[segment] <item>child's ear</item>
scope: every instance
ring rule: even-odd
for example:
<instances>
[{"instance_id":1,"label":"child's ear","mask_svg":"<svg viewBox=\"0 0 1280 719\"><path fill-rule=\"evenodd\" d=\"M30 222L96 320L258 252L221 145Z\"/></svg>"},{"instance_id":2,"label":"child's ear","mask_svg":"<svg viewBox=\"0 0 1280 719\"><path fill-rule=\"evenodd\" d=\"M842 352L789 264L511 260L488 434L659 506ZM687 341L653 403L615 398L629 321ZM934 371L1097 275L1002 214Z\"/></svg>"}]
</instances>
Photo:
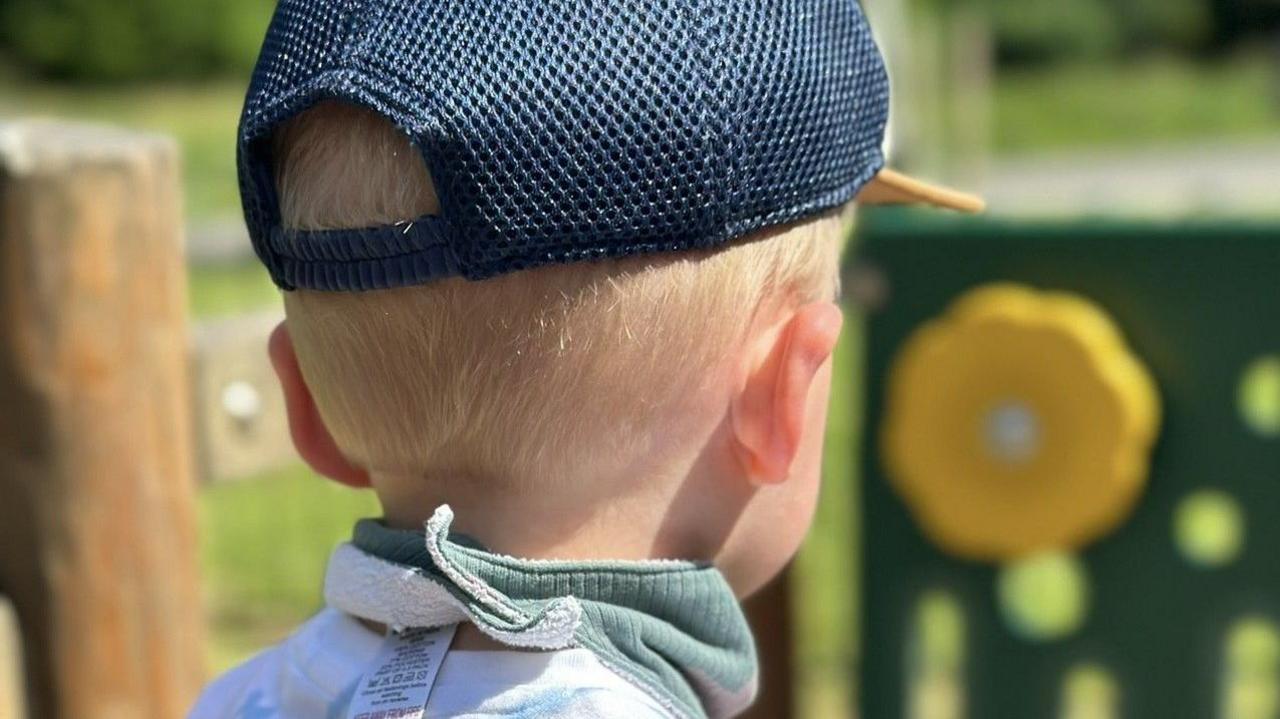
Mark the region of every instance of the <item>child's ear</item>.
<instances>
[{"instance_id":1,"label":"child's ear","mask_svg":"<svg viewBox=\"0 0 1280 719\"><path fill-rule=\"evenodd\" d=\"M830 302L816 302L800 307L777 333L753 352L744 386L731 403L730 412L734 449L750 481L755 484L777 484L787 480L804 431L818 431L806 426L809 391L820 369L832 356L843 322L842 312L837 304Z\"/></svg>"},{"instance_id":2,"label":"child's ear","mask_svg":"<svg viewBox=\"0 0 1280 719\"><path fill-rule=\"evenodd\" d=\"M300 455L314 471L345 485L362 488L372 486L366 471L350 463L341 452L329 431L323 422L301 372L293 345L283 321L273 331L269 339L268 352L283 391L292 440Z\"/></svg>"}]
</instances>

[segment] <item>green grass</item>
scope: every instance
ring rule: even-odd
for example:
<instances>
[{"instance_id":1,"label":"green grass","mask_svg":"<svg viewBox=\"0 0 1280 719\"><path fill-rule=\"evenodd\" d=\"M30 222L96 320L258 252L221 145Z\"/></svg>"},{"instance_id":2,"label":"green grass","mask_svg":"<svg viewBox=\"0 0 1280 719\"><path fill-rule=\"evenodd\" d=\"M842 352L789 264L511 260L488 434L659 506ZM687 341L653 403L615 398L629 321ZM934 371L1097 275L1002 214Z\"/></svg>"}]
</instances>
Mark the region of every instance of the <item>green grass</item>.
<instances>
[{"instance_id":1,"label":"green grass","mask_svg":"<svg viewBox=\"0 0 1280 719\"><path fill-rule=\"evenodd\" d=\"M1199 65L1171 58L1151 58L1120 65L1087 65L1020 72L1003 72L996 85L994 108L994 147L997 153L1022 152L1052 148L1076 148L1094 145L1129 145L1191 140L1208 137L1245 137L1280 134L1280 65L1270 53L1257 52Z\"/></svg>"},{"instance_id":2,"label":"green grass","mask_svg":"<svg viewBox=\"0 0 1280 719\"><path fill-rule=\"evenodd\" d=\"M247 480L204 487L200 493L201 557L207 607L212 621L209 661L212 669L221 671L265 645L281 640L288 631L320 607L323 570L330 550L349 535L356 518L379 515L377 502L370 492L358 492L324 480L301 466Z\"/></svg>"},{"instance_id":3,"label":"green grass","mask_svg":"<svg viewBox=\"0 0 1280 719\"><path fill-rule=\"evenodd\" d=\"M109 123L168 134L176 138L184 154L184 177L188 214L195 219L235 216L239 208L235 164L236 126L245 87L238 83L225 82L217 84L125 87L30 85L11 79L0 79L0 118L23 116L52 116Z\"/></svg>"},{"instance_id":4,"label":"green grass","mask_svg":"<svg viewBox=\"0 0 1280 719\"><path fill-rule=\"evenodd\" d=\"M189 269L188 278L189 311L196 320L264 309L280 302L279 292L272 283L265 269L255 261L247 259L244 263L194 266Z\"/></svg>"}]
</instances>

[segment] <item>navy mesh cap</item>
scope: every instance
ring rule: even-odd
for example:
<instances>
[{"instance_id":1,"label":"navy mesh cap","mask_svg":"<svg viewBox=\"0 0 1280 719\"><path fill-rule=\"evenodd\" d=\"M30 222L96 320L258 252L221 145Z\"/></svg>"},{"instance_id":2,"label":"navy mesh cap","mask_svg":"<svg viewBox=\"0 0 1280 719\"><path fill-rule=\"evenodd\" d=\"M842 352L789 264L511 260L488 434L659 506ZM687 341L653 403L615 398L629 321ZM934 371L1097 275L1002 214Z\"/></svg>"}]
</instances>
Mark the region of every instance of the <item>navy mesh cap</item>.
<instances>
[{"instance_id":1,"label":"navy mesh cap","mask_svg":"<svg viewBox=\"0 0 1280 719\"><path fill-rule=\"evenodd\" d=\"M805 217L848 201L880 171L889 92L885 66L856 0L280 0L248 92L239 134L239 175L247 224L256 250L277 284L286 289L363 290L417 284L452 275L480 279L545 264L714 246L760 228ZM272 172L270 135L282 122L327 98L365 106L397 124L420 150L437 188L440 213L393 226L309 232L282 229Z\"/></svg>"}]
</instances>

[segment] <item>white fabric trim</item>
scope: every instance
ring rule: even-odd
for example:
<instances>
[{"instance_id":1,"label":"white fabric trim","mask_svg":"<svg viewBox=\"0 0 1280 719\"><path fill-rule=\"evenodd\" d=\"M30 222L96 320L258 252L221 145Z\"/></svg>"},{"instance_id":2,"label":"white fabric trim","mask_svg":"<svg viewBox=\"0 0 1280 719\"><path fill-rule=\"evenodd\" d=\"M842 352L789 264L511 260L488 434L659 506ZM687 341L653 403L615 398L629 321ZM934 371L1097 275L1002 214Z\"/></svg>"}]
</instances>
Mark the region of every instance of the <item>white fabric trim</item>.
<instances>
[{"instance_id":1,"label":"white fabric trim","mask_svg":"<svg viewBox=\"0 0 1280 719\"><path fill-rule=\"evenodd\" d=\"M454 518L451 508L446 504L438 507L425 525L425 545L434 563L457 586L508 621L517 622L527 622L527 617L509 605L505 598L499 597L490 586L478 578L471 576L455 567L444 555L441 545L441 537L447 537L449 528Z\"/></svg>"},{"instance_id":2,"label":"white fabric trim","mask_svg":"<svg viewBox=\"0 0 1280 719\"><path fill-rule=\"evenodd\" d=\"M328 604L349 614L385 624L397 630L412 627L433 627L470 621L465 608L440 584L424 580L416 571L390 563L368 554L347 542L336 548L329 561L324 584L324 596Z\"/></svg>"},{"instance_id":3,"label":"white fabric trim","mask_svg":"<svg viewBox=\"0 0 1280 719\"><path fill-rule=\"evenodd\" d=\"M328 605L350 614L387 625L398 630L409 627L431 627L468 621L492 638L508 646L552 650L575 646L574 636L582 621L582 606L576 599L569 597L554 601L535 624L517 632L497 628L474 616L463 602L450 593L444 586L414 570L374 557L347 542L336 548L330 559L325 580L324 595ZM514 621L529 621L533 619L504 604L508 613L514 613ZM491 588L484 585L489 597L494 596Z\"/></svg>"},{"instance_id":4,"label":"white fabric trim","mask_svg":"<svg viewBox=\"0 0 1280 719\"><path fill-rule=\"evenodd\" d=\"M351 615L382 623L398 630L410 627L433 627L469 621L488 636L508 646L555 651L578 646L575 635L582 622L583 607L575 597L554 598L536 620L484 581L451 561L443 548L454 516L448 505L439 506L425 525L425 546L435 566L459 589L487 611L514 625L526 625L517 630L502 629L475 615L466 602L451 593L439 579L432 579L418 570L384 560L345 542L334 550L325 577L324 597L331 607ZM758 676L737 691L728 691L694 670L687 673L712 719L734 716L749 706L757 691ZM604 667L656 701L672 717L683 715L667 696L601 657L596 657ZM691 563L676 560L652 560L646 564L668 568ZM556 564L555 560L544 560L546 564Z\"/></svg>"}]
</instances>

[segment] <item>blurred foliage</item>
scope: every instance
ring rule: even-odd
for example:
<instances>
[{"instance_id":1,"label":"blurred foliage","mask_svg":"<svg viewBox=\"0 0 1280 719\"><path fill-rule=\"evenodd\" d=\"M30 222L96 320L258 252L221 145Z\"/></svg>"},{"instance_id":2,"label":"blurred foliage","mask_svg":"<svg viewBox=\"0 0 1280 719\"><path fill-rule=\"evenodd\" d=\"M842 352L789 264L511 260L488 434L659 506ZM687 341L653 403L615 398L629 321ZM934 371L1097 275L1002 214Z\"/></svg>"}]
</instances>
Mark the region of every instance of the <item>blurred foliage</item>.
<instances>
[{"instance_id":1,"label":"blurred foliage","mask_svg":"<svg viewBox=\"0 0 1280 719\"><path fill-rule=\"evenodd\" d=\"M1067 58L1093 58L1111 55L1119 49L1123 41L1121 29L1116 19L1112 0L1074 0L1070 3L1059 0L984 0L985 10L991 21L999 59L1006 63L1035 63Z\"/></svg>"},{"instance_id":2,"label":"blurred foliage","mask_svg":"<svg viewBox=\"0 0 1280 719\"><path fill-rule=\"evenodd\" d=\"M1214 23L1210 4L1204 0L1112 0L1111 5L1115 10L1128 48L1142 50L1157 48L1190 51L1204 48L1212 38Z\"/></svg>"},{"instance_id":3,"label":"blurred foliage","mask_svg":"<svg viewBox=\"0 0 1280 719\"><path fill-rule=\"evenodd\" d=\"M1114 59L1153 50L1200 55L1232 49L1242 43L1270 39L1280 44L1280 0L906 0L927 13L945 13L960 7L979 10L991 22L999 59L1005 66Z\"/></svg>"},{"instance_id":4,"label":"blurred foliage","mask_svg":"<svg viewBox=\"0 0 1280 719\"><path fill-rule=\"evenodd\" d=\"M1171 142L1234 138L1273 137L1280 132L1280 118L1273 99L1280 79L1280 68L1267 53L1253 52L1197 63L1170 57L1148 57L1120 62L1017 68L1003 71L995 85L993 148L997 154L1032 152L1056 148L1071 149L1098 146L1130 147Z\"/></svg>"},{"instance_id":5,"label":"blurred foliage","mask_svg":"<svg viewBox=\"0 0 1280 719\"><path fill-rule=\"evenodd\" d=\"M1188 52L1203 50L1213 38L1214 18L1211 0L1029 0L977 0L991 21L999 60L1005 64L1044 63L1071 59L1075 61L1115 57L1121 54L1154 48Z\"/></svg>"},{"instance_id":6,"label":"blurred foliage","mask_svg":"<svg viewBox=\"0 0 1280 719\"><path fill-rule=\"evenodd\" d=\"M1215 43L1219 48L1226 47L1249 37L1267 34L1274 36L1280 34L1280 0L1208 0L1215 19L1216 38Z\"/></svg>"},{"instance_id":7,"label":"blurred foliage","mask_svg":"<svg viewBox=\"0 0 1280 719\"><path fill-rule=\"evenodd\" d=\"M88 81L125 81L205 77L248 72L274 7L271 0L5 0L0 3L0 57L34 78ZM1150 48L1197 52L1224 48L1247 38L1280 32L1280 0L906 0L934 10L976 4L991 18L1002 62L1020 64L1103 58Z\"/></svg>"},{"instance_id":8,"label":"blurred foliage","mask_svg":"<svg viewBox=\"0 0 1280 719\"><path fill-rule=\"evenodd\" d=\"M250 69L275 3L270 0L37 0L4 0L0 7L0 52L31 75L48 78L93 81L113 81L203 77L228 73L244 73Z\"/></svg>"}]
</instances>

